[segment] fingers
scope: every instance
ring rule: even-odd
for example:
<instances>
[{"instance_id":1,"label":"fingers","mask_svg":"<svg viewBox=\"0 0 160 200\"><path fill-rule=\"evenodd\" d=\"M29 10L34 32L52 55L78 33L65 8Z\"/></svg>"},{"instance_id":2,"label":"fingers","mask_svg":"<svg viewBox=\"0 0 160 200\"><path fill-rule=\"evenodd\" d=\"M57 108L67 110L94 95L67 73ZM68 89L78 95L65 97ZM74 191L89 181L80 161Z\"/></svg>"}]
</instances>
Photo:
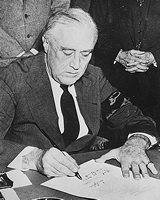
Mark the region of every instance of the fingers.
<instances>
[{"instance_id":1,"label":"fingers","mask_svg":"<svg viewBox=\"0 0 160 200\"><path fill-rule=\"evenodd\" d=\"M95 141L91 144L90 149L91 150L100 150L105 149L109 141L108 139L100 137L101 136L97 136Z\"/></svg>"},{"instance_id":2,"label":"fingers","mask_svg":"<svg viewBox=\"0 0 160 200\"><path fill-rule=\"evenodd\" d=\"M149 162L147 165L148 169L150 169L150 171L154 174L158 174L158 172L156 168L155 167L153 162Z\"/></svg>"},{"instance_id":3,"label":"fingers","mask_svg":"<svg viewBox=\"0 0 160 200\"><path fill-rule=\"evenodd\" d=\"M131 49L133 50L130 50L131 55L136 55L134 56L139 55L144 55L146 53L143 51L137 50Z\"/></svg>"},{"instance_id":4,"label":"fingers","mask_svg":"<svg viewBox=\"0 0 160 200\"><path fill-rule=\"evenodd\" d=\"M116 158L117 156L117 149L114 149L112 150L107 153L103 155L99 158L95 160L96 162L101 163L105 162L107 160L114 159L112 158L118 159Z\"/></svg>"},{"instance_id":5,"label":"fingers","mask_svg":"<svg viewBox=\"0 0 160 200\"><path fill-rule=\"evenodd\" d=\"M138 70L136 66L133 67L127 68L124 70L131 73L134 73Z\"/></svg>"},{"instance_id":6,"label":"fingers","mask_svg":"<svg viewBox=\"0 0 160 200\"><path fill-rule=\"evenodd\" d=\"M123 177L126 178L130 177L130 175L129 170L131 169L133 176L133 178L136 180L140 180L141 178L141 174L143 178L149 178L149 176L147 168L148 167L153 174L157 174L158 172L154 165L154 163L150 162L146 165L144 162L142 162L139 164L135 161L133 161L130 166L128 162L121 163L121 168Z\"/></svg>"},{"instance_id":7,"label":"fingers","mask_svg":"<svg viewBox=\"0 0 160 200\"><path fill-rule=\"evenodd\" d=\"M44 164L43 168L44 166L44 172L43 173L48 177L55 177L66 176L65 173L63 173L55 168L54 169L53 165L50 165L49 163L45 163L47 164Z\"/></svg>"},{"instance_id":8,"label":"fingers","mask_svg":"<svg viewBox=\"0 0 160 200\"><path fill-rule=\"evenodd\" d=\"M132 162L131 167L134 179L139 180L141 179L140 170L139 166L136 162Z\"/></svg>"},{"instance_id":9,"label":"fingers","mask_svg":"<svg viewBox=\"0 0 160 200\"><path fill-rule=\"evenodd\" d=\"M130 165L126 162L125 162L121 164L121 168L123 177L126 178L130 177L129 168L130 170Z\"/></svg>"},{"instance_id":10,"label":"fingers","mask_svg":"<svg viewBox=\"0 0 160 200\"><path fill-rule=\"evenodd\" d=\"M129 50L131 51L122 52L122 56L120 58L120 64L122 61L122 64L126 67L126 71L131 72L129 73L141 72L145 72L149 69L148 66L152 63L154 58L151 57L154 57L150 55L153 55L149 52L144 52L137 50Z\"/></svg>"},{"instance_id":11,"label":"fingers","mask_svg":"<svg viewBox=\"0 0 160 200\"><path fill-rule=\"evenodd\" d=\"M141 162L139 166L143 177L145 178L149 178L148 170L147 169L146 164L142 162L142 164ZM139 174L139 176L140 176L140 175Z\"/></svg>"},{"instance_id":12,"label":"fingers","mask_svg":"<svg viewBox=\"0 0 160 200\"><path fill-rule=\"evenodd\" d=\"M141 179L141 173L144 179L145 178L149 178L149 176L147 168L147 166L149 170L150 169L153 174L157 174L158 172L155 167L153 163L151 162L150 161L147 165L143 162L142 162L139 164L135 163L137 162L132 162L131 167L134 179L138 180Z\"/></svg>"},{"instance_id":13,"label":"fingers","mask_svg":"<svg viewBox=\"0 0 160 200\"><path fill-rule=\"evenodd\" d=\"M75 173L70 170L69 169L69 168L62 164L57 161L56 159L55 160L53 157L51 161L47 163L46 161L43 166L44 170L44 172L48 177L67 176L74 176Z\"/></svg>"},{"instance_id":14,"label":"fingers","mask_svg":"<svg viewBox=\"0 0 160 200\"><path fill-rule=\"evenodd\" d=\"M143 73L147 71L148 69L148 68L145 70L138 69L137 66L136 68L130 69L126 69L124 70L131 73L135 73L138 72Z\"/></svg>"},{"instance_id":15,"label":"fingers","mask_svg":"<svg viewBox=\"0 0 160 200\"><path fill-rule=\"evenodd\" d=\"M127 67L125 68L130 69L136 67L138 69L144 70L148 69L148 68L147 64L139 63L140 62L137 62L133 63L127 64Z\"/></svg>"},{"instance_id":16,"label":"fingers","mask_svg":"<svg viewBox=\"0 0 160 200\"><path fill-rule=\"evenodd\" d=\"M67 152L63 151L61 152L66 156L68 160L72 163L79 169L80 168L76 162Z\"/></svg>"},{"instance_id":17,"label":"fingers","mask_svg":"<svg viewBox=\"0 0 160 200\"><path fill-rule=\"evenodd\" d=\"M76 171L78 171L79 167L76 162L70 155L65 152L61 152L61 151L55 148L51 148L45 153L42 159L43 171L44 174L50 177L51 176L74 176Z\"/></svg>"},{"instance_id":18,"label":"fingers","mask_svg":"<svg viewBox=\"0 0 160 200\"><path fill-rule=\"evenodd\" d=\"M139 164L137 162L133 161L130 166L129 163L125 162L121 164L121 168L123 177L126 178L130 177L130 172L129 170L131 169L133 176L134 179L136 180L140 180L141 178L141 173L144 178L148 178L149 176L146 165L143 162Z\"/></svg>"},{"instance_id":19,"label":"fingers","mask_svg":"<svg viewBox=\"0 0 160 200\"><path fill-rule=\"evenodd\" d=\"M120 162L121 166L121 168L122 174L124 178L129 178L130 176L130 170L132 171L133 177L136 180L140 180L142 175L143 178L147 178L149 177L148 170L149 168L153 174L157 174L158 172L155 167L153 163L149 161L148 157L144 153L140 155L140 158L136 157L136 160L132 158L127 158L127 156L125 155L121 156L125 159L120 159L119 156L119 154L121 150L121 148L116 148L118 149L114 149L103 155L100 158L95 160L95 161L99 163L103 163L108 160L111 159L115 159Z\"/></svg>"},{"instance_id":20,"label":"fingers","mask_svg":"<svg viewBox=\"0 0 160 200\"><path fill-rule=\"evenodd\" d=\"M127 68L125 70L131 73L140 72L146 72L149 68L150 67L143 65L139 64L134 66L133 65L129 67L125 67ZM128 66L129 66L129 65L128 64Z\"/></svg>"}]
</instances>

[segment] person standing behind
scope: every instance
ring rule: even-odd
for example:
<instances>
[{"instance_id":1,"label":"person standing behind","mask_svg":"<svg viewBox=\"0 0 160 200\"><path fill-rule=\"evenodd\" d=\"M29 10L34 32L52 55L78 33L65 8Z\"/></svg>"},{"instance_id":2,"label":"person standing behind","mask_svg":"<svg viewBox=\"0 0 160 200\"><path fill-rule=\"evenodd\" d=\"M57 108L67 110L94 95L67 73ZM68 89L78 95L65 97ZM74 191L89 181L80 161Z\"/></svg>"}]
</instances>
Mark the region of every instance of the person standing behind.
<instances>
[{"instance_id":1,"label":"person standing behind","mask_svg":"<svg viewBox=\"0 0 160 200\"><path fill-rule=\"evenodd\" d=\"M95 65L100 65L110 82L129 99L132 103L136 105L146 114L154 118L158 124L159 119L156 110L159 99L160 81L160 75L159 71L160 65L160 19L159 15L160 11L160 0L131 0L127 1L121 0L92 0L89 12L97 24L99 32L99 39L94 51L93 54L95 58Z\"/></svg>"},{"instance_id":2,"label":"person standing behind","mask_svg":"<svg viewBox=\"0 0 160 200\"><path fill-rule=\"evenodd\" d=\"M56 12L61 9L69 8L70 4L70 0L0 0L0 67L8 64L12 61L16 59L17 57L34 55L38 53L38 52L42 47L41 37L42 35L43 29L47 22L50 15Z\"/></svg>"}]
</instances>

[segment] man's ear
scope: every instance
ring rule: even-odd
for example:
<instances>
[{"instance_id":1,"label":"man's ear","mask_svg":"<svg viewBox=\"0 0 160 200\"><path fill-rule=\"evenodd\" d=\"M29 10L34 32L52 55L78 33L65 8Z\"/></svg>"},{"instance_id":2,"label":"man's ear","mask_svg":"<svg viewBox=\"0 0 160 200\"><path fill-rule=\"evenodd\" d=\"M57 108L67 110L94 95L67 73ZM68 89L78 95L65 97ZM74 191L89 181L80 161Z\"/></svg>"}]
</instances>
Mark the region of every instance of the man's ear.
<instances>
[{"instance_id":1,"label":"man's ear","mask_svg":"<svg viewBox=\"0 0 160 200\"><path fill-rule=\"evenodd\" d=\"M42 36L43 45L45 53L49 52L48 51L48 48L49 44L48 39L44 36Z\"/></svg>"}]
</instances>

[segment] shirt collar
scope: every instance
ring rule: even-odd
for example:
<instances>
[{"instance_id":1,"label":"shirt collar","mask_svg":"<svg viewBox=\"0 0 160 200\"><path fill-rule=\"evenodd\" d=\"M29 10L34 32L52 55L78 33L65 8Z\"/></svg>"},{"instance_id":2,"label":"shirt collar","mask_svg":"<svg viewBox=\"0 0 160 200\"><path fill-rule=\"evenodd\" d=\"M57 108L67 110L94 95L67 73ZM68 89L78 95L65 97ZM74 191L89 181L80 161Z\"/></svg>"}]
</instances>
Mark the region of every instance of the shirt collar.
<instances>
[{"instance_id":1,"label":"shirt collar","mask_svg":"<svg viewBox=\"0 0 160 200\"><path fill-rule=\"evenodd\" d=\"M60 93L61 90L62 92L62 88L60 88L60 84L53 79L49 72L49 70L45 61L47 73L51 84L54 91ZM76 93L74 84L73 84L69 86L68 85L68 90L72 95L76 97L77 96Z\"/></svg>"}]
</instances>

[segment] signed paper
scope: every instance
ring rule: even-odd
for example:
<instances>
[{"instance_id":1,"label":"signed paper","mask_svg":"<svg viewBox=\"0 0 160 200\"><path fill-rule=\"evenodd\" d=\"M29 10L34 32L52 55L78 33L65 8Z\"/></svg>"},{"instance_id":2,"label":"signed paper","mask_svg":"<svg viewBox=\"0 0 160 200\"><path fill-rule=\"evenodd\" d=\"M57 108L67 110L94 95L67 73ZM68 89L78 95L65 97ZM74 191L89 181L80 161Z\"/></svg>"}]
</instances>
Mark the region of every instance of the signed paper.
<instances>
[{"instance_id":1,"label":"signed paper","mask_svg":"<svg viewBox=\"0 0 160 200\"><path fill-rule=\"evenodd\" d=\"M133 179L132 175L127 179L123 178L121 172L120 168L104 163L97 163L93 160L90 161L85 163L80 166L79 172L82 177L82 180L80 180L76 177L66 177L54 178L42 184L43 185L49 187L69 193L77 196L94 198L102 200L118 200L116 199L123 200L160 200L160 180L152 178L146 179L142 178L141 180L137 181Z\"/></svg>"}]
</instances>

